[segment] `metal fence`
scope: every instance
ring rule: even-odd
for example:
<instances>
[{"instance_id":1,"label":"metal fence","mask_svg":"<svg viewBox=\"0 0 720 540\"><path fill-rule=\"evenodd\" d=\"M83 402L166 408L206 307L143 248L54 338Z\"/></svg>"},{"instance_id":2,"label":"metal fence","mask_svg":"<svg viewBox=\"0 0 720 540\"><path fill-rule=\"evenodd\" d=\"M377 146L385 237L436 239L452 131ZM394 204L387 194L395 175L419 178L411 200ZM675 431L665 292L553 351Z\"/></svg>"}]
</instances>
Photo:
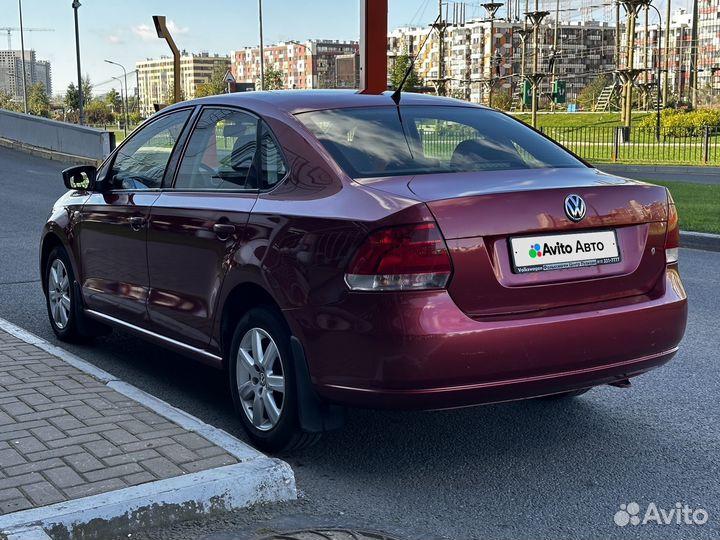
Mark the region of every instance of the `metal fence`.
<instances>
[{"instance_id":1,"label":"metal fence","mask_svg":"<svg viewBox=\"0 0 720 540\"><path fill-rule=\"evenodd\" d=\"M543 133L591 163L600 163L625 162L655 164L701 164L720 165L720 126L698 128L693 134L672 136L662 134L658 139L654 131L648 131L642 128L594 127L567 128L563 127L541 128Z\"/></svg>"}]
</instances>

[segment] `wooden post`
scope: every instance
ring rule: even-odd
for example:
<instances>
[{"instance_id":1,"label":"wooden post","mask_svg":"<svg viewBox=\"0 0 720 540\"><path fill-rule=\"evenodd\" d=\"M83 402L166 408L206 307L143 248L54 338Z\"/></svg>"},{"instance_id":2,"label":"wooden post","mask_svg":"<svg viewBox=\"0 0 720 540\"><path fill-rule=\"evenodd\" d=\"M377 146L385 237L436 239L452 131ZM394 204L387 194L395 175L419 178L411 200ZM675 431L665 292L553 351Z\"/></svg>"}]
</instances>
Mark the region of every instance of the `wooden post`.
<instances>
[{"instance_id":1,"label":"wooden post","mask_svg":"<svg viewBox=\"0 0 720 540\"><path fill-rule=\"evenodd\" d=\"M387 90L387 42L388 20L388 0L360 0L360 93L369 94L379 94Z\"/></svg>"}]
</instances>

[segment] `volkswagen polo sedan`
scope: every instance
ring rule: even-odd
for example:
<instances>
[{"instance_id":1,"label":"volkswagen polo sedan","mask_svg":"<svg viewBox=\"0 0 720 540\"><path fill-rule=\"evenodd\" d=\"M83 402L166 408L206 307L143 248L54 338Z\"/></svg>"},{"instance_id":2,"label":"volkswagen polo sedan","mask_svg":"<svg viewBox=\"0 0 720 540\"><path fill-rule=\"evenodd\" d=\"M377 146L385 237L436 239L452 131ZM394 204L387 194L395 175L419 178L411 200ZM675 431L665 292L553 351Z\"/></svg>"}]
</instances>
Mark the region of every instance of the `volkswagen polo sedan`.
<instances>
[{"instance_id":1,"label":"volkswagen polo sedan","mask_svg":"<svg viewBox=\"0 0 720 540\"><path fill-rule=\"evenodd\" d=\"M685 329L688 305L678 271L679 216L666 188L603 174L546 137L503 113L461 101L404 93L397 105L388 94L364 95L351 91L280 91L224 95L180 103L160 111L135 131L97 168L79 165L63 172L68 192L57 201L41 235L40 263L50 323L60 340L78 340L120 328L225 371L240 420L256 445L271 452L310 444L322 431L340 426L344 407L440 409L552 395L573 396L599 385L627 386L629 379L664 364L674 356Z\"/></svg>"}]
</instances>

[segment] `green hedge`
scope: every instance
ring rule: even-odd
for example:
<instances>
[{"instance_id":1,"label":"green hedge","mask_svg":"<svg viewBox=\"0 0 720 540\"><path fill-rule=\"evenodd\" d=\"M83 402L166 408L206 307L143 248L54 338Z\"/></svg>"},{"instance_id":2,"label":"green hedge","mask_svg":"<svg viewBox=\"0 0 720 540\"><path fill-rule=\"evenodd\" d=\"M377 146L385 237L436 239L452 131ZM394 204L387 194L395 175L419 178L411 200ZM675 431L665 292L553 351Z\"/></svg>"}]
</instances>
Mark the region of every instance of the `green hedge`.
<instances>
[{"instance_id":1,"label":"green hedge","mask_svg":"<svg viewBox=\"0 0 720 540\"><path fill-rule=\"evenodd\" d=\"M720 109L699 109L689 112L673 109L666 109L661 112L661 135L667 137L702 136L703 128L707 126L715 127L720 126ZM640 128L648 132L654 132L656 120L655 115L647 115L637 124Z\"/></svg>"}]
</instances>

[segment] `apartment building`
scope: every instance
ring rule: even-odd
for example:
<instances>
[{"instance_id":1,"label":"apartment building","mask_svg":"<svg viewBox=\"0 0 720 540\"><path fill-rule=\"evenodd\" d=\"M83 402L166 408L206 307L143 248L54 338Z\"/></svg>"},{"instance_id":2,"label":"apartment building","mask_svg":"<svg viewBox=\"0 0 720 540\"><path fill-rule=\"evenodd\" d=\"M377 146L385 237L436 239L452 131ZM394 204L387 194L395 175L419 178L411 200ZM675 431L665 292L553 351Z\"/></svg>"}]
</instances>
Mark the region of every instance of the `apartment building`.
<instances>
[{"instance_id":1,"label":"apartment building","mask_svg":"<svg viewBox=\"0 0 720 540\"><path fill-rule=\"evenodd\" d=\"M6 92L11 95L14 100L23 101L22 70L22 52L18 50L0 50L0 91ZM45 87L46 91L50 96L52 93L52 81L51 66L49 62L45 61L37 60L35 51L31 50L25 50L25 63L26 81L28 87L41 82Z\"/></svg>"},{"instance_id":2,"label":"apartment building","mask_svg":"<svg viewBox=\"0 0 720 540\"><path fill-rule=\"evenodd\" d=\"M493 35L490 37L490 22L486 20L472 20L463 25L448 26L443 45L445 64L444 78L448 95L476 102L487 102L488 81L493 78L495 90L517 93L520 83L523 43L519 33L523 23L496 20L493 25ZM557 51L553 57L554 22L549 19L539 28L538 72L550 73L550 59L554 57L556 77L567 81L567 101L573 101L584 86L600 73L611 73L615 68L615 26L605 22L594 21L578 22L562 22L558 24ZM391 64L398 55L415 54L428 33L428 27L408 27L392 30L389 35L389 53ZM416 63L417 74L428 86L438 86L440 45L438 32L432 32ZM526 42L525 74L532 72L532 38L528 37ZM547 77L541 87L541 93L549 93L551 79Z\"/></svg>"},{"instance_id":3,"label":"apartment building","mask_svg":"<svg viewBox=\"0 0 720 540\"><path fill-rule=\"evenodd\" d=\"M163 56L158 59L149 59L136 63L136 67L138 74L139 100L141 115L148 116L153 113L155 104L164 104L169 102L172 95L174 82L173 59L169 56ZM180 68L181 89L183 97L188 100L194 98L197 86L209 81L213 71L217 65L230 66L230 57L223 55L204 53L194 54L183 51L181 55Z\"/></svg>"},{"instance_id":4,"label":"apartment building","mask_svg":"<svg viewBox=\"0 0 720 540\"><path fill-rule=\"evenodd\" d=\"M295 89L356 87L355 76L347 66L338 73L338 58L343 66L342 58L358 55L359 46L357 41L320 40L308 40L303 42L295 41L287 41L265 46L263 50L265 66L278 70L282 75L284 89ZM256 83L260 80L260 54L259 47L249 47L232 52L232 73L237 82Z\"/></svg>"}]
</instances>

